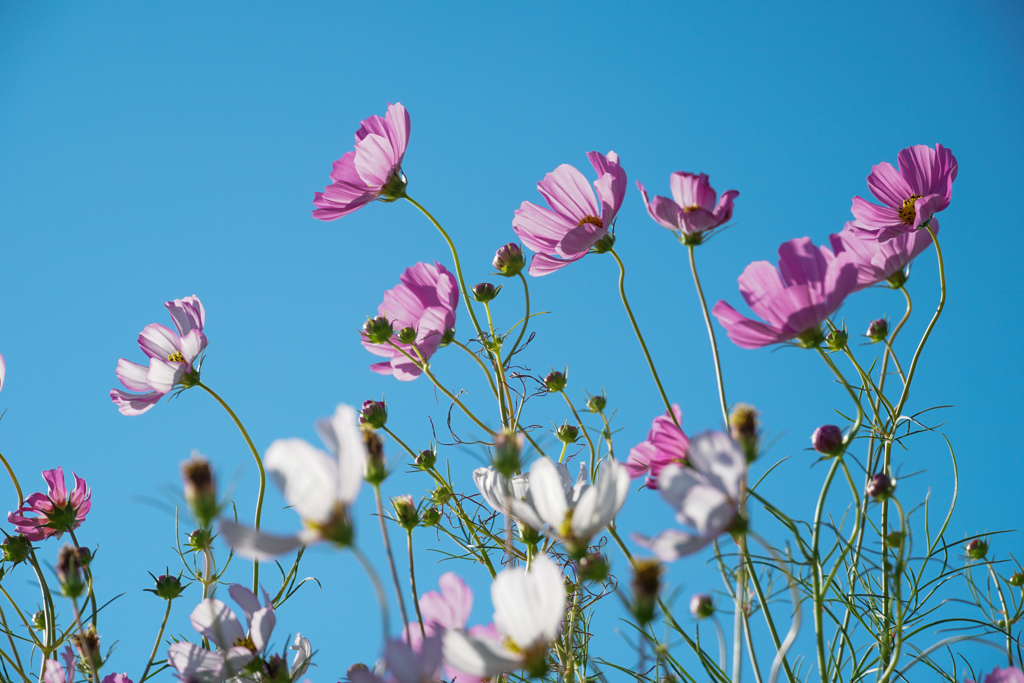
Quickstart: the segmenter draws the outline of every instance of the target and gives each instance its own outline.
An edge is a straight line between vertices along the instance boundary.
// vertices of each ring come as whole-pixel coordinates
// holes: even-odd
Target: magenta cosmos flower
[[[839,308],[844,298],[856,288],[858,270],[847,253],[835,255],[826,247],[815,247],[808,237],[791,240],[782,244],[778,251],[780,257],[778,270],[766,261],[754,262],[747,267],[738,279],[741,294],[749,307],[767,322],[752,320],[741,315],[725,301],[718,301],[712,312],[725,328],[731,340],[741,347],[752,349],[797,338],[801,346],[814,347],[823,339],[821,323]]]
[[[9,513],[7,517],[8,522],[14,525],[17,532],[22,534],[31,542],[41,541],[52,536],[59,538],[66,532],[78,528],[91,508],[91,490],[87,487],[86,482],[73,473],[75,481],[75,489],[69,493],[65,486],[62,466],[58,468],[44,471],[42,475],[48,486],[47,494],[35,493],[28,496],[22,505],[14,512]],[[36,516],[25,516],[33,512]]]
[[[193,386],[199,379],[198,367],[193,365],[207,345],[207,340],[203,332],[205,313],[202,302],[195,295],[165,303],[178,333],[156,322],[146,326],[139,336],[138,342],[142,350],[149,358],[149,367],[123,359],[119,359],[116,371],[117,377],[128,390],[135,393],[131,393],[118,389],[111,389],[110,397],[122,414],[132,416],[142,414],[154,406],[159,399],[178,385],[185,387]]]
[[[862,239],[851,220],[838,235],[828,236],[835,254],[848,253],[858,272],[856,291],[884,281],[896,289],[906,281],[907,275],[904,270],[912,260],[932,244],[932,237],[926,230],[904,233],[884,242],[871,239]],[[938,220],[933,218],[929,225],[936,235],[939,230]]]
[[[715,191],[709,184],[708,176],[702,173],[698,175],[684,172],[677,172],[670,175],[670,184],[672,199],[656,195],[651,202],[643,185],[639,181],[637,184],[648,212],[652,219],[662,226],[680,232],[680,239],[687,244],[700,244],[705,233],[718,227],[729,221],[732,215],[734,198],[740,193],[735,190],[726,191],[719,200]]]
[[[355,149],[346,153],[334,163],[330,176],[333,183],[322,192],[315,193],[313,217],[322,220],[333,220],[352,212],[379,198],[390,202],[403,196],[406,183],[401,167],[409,139],[410,129],[410,117],[401,103],[389,104],[385,117],[373,116],[364,120],[355,135]]]
[[[1012,666],[1004,669],[996,668],[990,673],[984,677],[982,683],[1024,683],[1024,671]],[[965,678],[965,683],[975,683],[972,681]]]
[[[646,486],[651,489],[657,489],[657,480],[660,473],[666,466],[673,463],[682,464],[686,462],[686,453],[689,446],[689,439],[680,427],[682,419],[681,411],[678,405],[672,404],[672,415],[667,413],[654,419],[646,440],[632,449],[629,454],[625,466],[631,478],[635,479],[646,475]]]
[[[389,343],[372,344],[364,333],[362,343],[373,354],[389,359],[369,366],[373,371],[385,375],[393,375],[399,380],[410,381],[419,376],[422,370],[414,360],[419,360],[416,349],[428,361],[455,325],[455,313],[459,300],[457,281],[453,275],[437,262],[432,265],[420,262],[405,270],[400,279],[400,285],[384,293],[384,299],[378,308],[378,315],[386,319],[397,333],[391,340],[402,352]],[[415,332],[413,344],[399,341],[400,331],[407,328]]]
[[[547,174],[536,186],[551,208],[547,209],[524,201],[513,218],[513,229],[527,247],[536,252],[529,269],[530,275],[541,276],[553,272],[581,258],[607,234],[622,203],[626,187],[626,174],[619,164],[618,156],[612,151],[607,156],[591,151],[587,156],[598,175],[594,185],[597,195],[596,199],[585,177],[574,167],[564,164]]]
[[[886,161],[876,165],[866,180],[874,196],[883,206],[874,205],[858,196],[854,197],[851,210],[855,218],[854,227],[867,237],[873,237],[884,242],[904,233],[915,231],[928,224],[934,214],[949,206],[952,185],[958,170],[958,164],[951,151],[937,143],[935,150],[922,144],[901,150],[898,156],[898,171]]]

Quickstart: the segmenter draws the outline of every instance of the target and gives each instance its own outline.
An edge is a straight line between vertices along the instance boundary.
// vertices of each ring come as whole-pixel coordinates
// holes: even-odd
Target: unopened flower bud
[[[822,425],[815,430],[811,438],[813,448],[820,453],[827,455],[837,455],[842,451],[843,445],[843,436],[842,431],[837,425]]]
[[[381,429],[386,425],[388,414],[386,403],[382,400],[378,401],[371,399],[363,401],[359,416],[359,424],[366,425],[373,429]]]
[[[71,635],[71,641],[77,651],[79,656],[86,667],[98,671],[102,665],[103,659],[100,650],[99,637],[93,624],[89,624],[87,628],[82,632]]]
[[[888,336],[888,322],[883,318],[879,318],[871,322],[867,331],[866,336],[873,342],[881,342]]]
[[[654,559],[638,559],[634,564],[635,570],[632,586],[634,595],[631,611],[639,624],[643,626],[652,621],[654,617],[657,600],[660,591],[663,568],[660,562]]]
[[[292,683],[288,665],[286,660],[278,653],[274,653],[264,659],[263,666],[263,675],[261,680],[267,683]]]
[[[35,630],[44,631],[46,627],[46,618],[44,610],[39,610],[31,615],[31,625]]]
[[[377,432],[371,429],[363,429],[362,436],[367,449],[368,456],[364,476],[365,481],[372,485],[377,486],[385,480],[388,474],[385,459],[382,440]]]
[[[181,472],[185,499],[193,515],[202,527],[209,527],[219,512],[216,490],[215,480],[208,460],[197,452],[193,451],[191,458],[181,463]]]
[[[436,454],[430,449],[425,449],[418,454],[414,461],[417,467],[423,470],[429,470],[433,468],[436,462]]]
[[[601,413],[607,405],[607,399],[603,392],[602,394],[590,396],[586,404],[589,411],[593,413]]]
[[[441,514],[436,507],[430,507],[422,514],[422,522],[424,526],[432,527],[437,525],[440,522]]]
[[[508,432],[501,432],[495,436],[492,461],[494,469],[509,479],[521,469],[520,452],[522,436]]]
[[[471,291],[478,302],[484,303],[492,301],[500,291],[501,287],[500,286],[496,287],[491,283],[484,282],[473,286]]]
[[[11,563],[14,565],[26,560],[29,556],[32,548],[31,544],[23,534],[19,534],[14,536],[8,536],[0,545],[0,560]]]
[[[846,348],[849,336],[847,332],[844,330],[837,329],[829,333],[826,337],[826,344],[829,350],[834,352],[841,351]]]
[[[181,584],[180,574],[177,576],[165,574],[158,577],[154,577],[155,585],[155,589],[144,589],[148,592],[150,592],[165,600],[172,600],[180,596],[185,587]]]
[[[714,606],[712,598],[706,594],[696,594],[691,597],[689,608],[692,615],[698,619],[704,619],[713,615],[714,611]]]
[[[989,544],[984,540],[976,538],[969,541],[965,547],[966,556],[972,560],[980,560],[985,558],[989,548]]]
[[[544,539],[543,535],[537,530],[525,524],[519,524],[519,533],[520,539],[527,547],[534,547]]]
[[[59,551],[56,569],[56,573],[61,585],[62,594],[72,599],[79,598],[86,588],[82,569],[88,565],[91,560],[91,553],[88,548],[76,548],[71,545],[66,545]]]
[[[573,444],[578,438],[579,429],[575,426],[571,425],[567,422],[555,430],[556,437],[562,442],[566,444]]]
[[[438,507],[442,507],[450,500],[452,495],[448,488],[440,486],[437,488],[430,492],[430,498],[432,503]]]
[[[397,331],[397,335],[398,341],[404,344],[410,345],[415,343],[417,339],[417,331],[412,327],[404,327]]]
[[[599,553],[593,553],[587,555],[580,559],[579,564],[579,576],[585,580],[596,582],[601,582],[605,580],[609,573],[609,567],[607,559]]]
[[[756,459],[759,434],[759,426],[758,413],[753,406],[743,403],[739,403],[734,406],[729,418],[731,436],[744,452],[749,463]]]
[[[520,273],[525,265],[525,260],[520,246],[515,243],[509,243],[497,249],[492,264],[497,271],[502,275],[508,277],[512,277]]]
[[[1008,578],[1007,581],[1011,586],[1018,587],[1024,586],[1024,572],[1017,571]]]
[[[455,339],[456,331],[454,327],[445,330],[438,345],[438,348],[442,348],[450,344]]]
[[[900,530],[891,532],[885,536],[885,545],[890,548],[897,549],[900,547],[903,542],[905,535],[904,531]]]
[[[549,392],[558,392],[564,389],[567,383],[567,378],[565,373],[557,371],[553,371],[544,378],[543,383]]]
[[[383,344],[388,342],[394,334],[393,328],[390,322],[383,316],[378,316],[367,320],[362,329],[365,336],[370,343],[377,344]]]
[[[203,529],[195,529],[188,537],[187,543],[192,550],[198,552],[203,552],[212,548],[212,536],[210,531]]]
[[[893,494],[896,484],[896,480],[892,479],[884,473],[878,473],[872,477],[866,488],[867,495],[874,499],[879,501],[887,499]]]
[[[420,520],[419,513],[411,495],[406,494],[392,498],[392,502],[395,512],[397,522],[403,528],[410,531],[420,524]]]
[[[361,672],[369,673],[370,671],[369,667],[362,663],[357,663],[352,665],[351,665],[347,671],[347,677],[350,679],[354,673]]]

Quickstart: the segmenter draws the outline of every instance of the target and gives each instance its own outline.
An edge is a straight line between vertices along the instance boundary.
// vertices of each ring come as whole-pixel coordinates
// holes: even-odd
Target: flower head
[[[878,283],[887,282],[893,287],[899,287],[907,280],[905,269],[917,256],[931,245],[933,240],[928,231],[921,230],[898,235],[887,241],[861,238],[852,221],[847,223],[841,233],[828,236],[835,254],[845,253],[849,255],[851,261],[857,268],[857,283],[853,291],[858,291]],[[932,219],[929,225],[934,233],[938,235],[939,225],[937,219]]]
[[[643,184],[636,182],[642,195],[644,203],[651,218],[664,227],[679,232],[682,240],[686,243],[700,244],[705,233],[722,225],[730,220],[733,209],[733,201],[740,193],[735,190],[729,190],[719,199],[714,189],[710,186],[707,175],[702,173],[698,175],[684,172],[677,172],[670,175],[670,184],[672,199],[656,195],[650,202]]]
[[[87,487],[86,482],[73,473],[75,488],[70,492],[66,489],[62,467],[45,471],[41,474],[48,485],[48,493],[34,493],[28,496],[23,503],[16,511],[8,513],[7,521],[15,526],[16,532],[23,534],[29,541],[36,542],[54,536],[59,539],[64,532],[79,528],[91,508],[91,490]],[[36,516],[25,516],[32,512]]]
[[[123,359],[118,360],[116,375],[123,385],[133,393],[113,388],[110,393],[111,398],[122,414],[132,416],[141,414],[152,408],[161,397],[168,393],[176,386],[190,387],[199,381],[199,369],[193,364],[208,344],[203,332],[205,313],[202,303],[195,295],[165,303],[175,325],[177,333],[158,323],[147,325],[139,336],[138,342],[142,350],[149,358],[148,367]]]
[[[626,174],[619,164],[618,156],[612,151],[606,156],[596,152],[589,152],[587,156],[599,177],[594,183],[597,200],[585,177],[574,167],[564,164],[547,174],[536,186],[551,208],[547,209],[525,201],[515,213],[513,229],[527,247],[536,252],[528,272],[534,276],[546,275],[580,259],[608,233],[624,198],[626,186]]]
[[[237,553],[248,558],[267,559],[288,552],[300,546],[324,540],[343,546],[351,545],[353,530],[348,510],[357,497],[362,482],[367,459],[367,450],[356,421],[356,410],[341,403],[332,417],[319,420],[316,425],[317,430],[332,456],[297,438],[277,440],[270,445],[264,459],[266,469],[280,489],[290,505],[301,516],[305,529],[290,537],[267,534],[227,520],[221,522],[221,534]]]
[[[846,254],[835,255],[826,247],[815,247],[807,237],[787,241],[779,247],[779,265],[777,269],[766,261],[754,262],[747,267],[738,279],[741,294],[749,307],[767,322],[761,322],[744,317],[725,301],[718,301],[712,312],[725,328],[731,340],[739,346],[752,349],[797,338],[802,345],[814,346],[822,341],[821,323],[839,307],[846,296],[854,290],[857,282],[857,269]]]
[[[1012,666],[1003,669],[997,668],[985,676],[982,683],[1024,683],[1024,671]],[[974,683],[974,681],[964,679],[966,683]]]
[[[456,278],[440,264],[436,262],[432,265],[420,262],[405,270],[398,286],[385,292],[383,301],[378,308],[378,317],[384,317],[396,330],[411,329],[413,334],[410,342],[393,340],[394,346],[390,343],[372,343],[364,334],[362,342],[367,351],[389,360],[371,365],[371,370],[386,375],[390,374],[403,381],[413,380],[423,372],[416,361],[428,360],[441,345],[446,333],[455,327],[455,311],[460,300]]]
[[[666,529],[653,538],[633,533],[633,540],[652,551],[661,561],[668,562],[693,553],[712,543],[717,536],[733,528],[740,519],[739,499],[741,482],[746,471],[746,457],[731,438],[721,432],[704,432],[691,440],[687,454],[688,466],[670,464],[663,469],[658,479],[658,489],[664,499],[677,511],[676,520],[693,531]]]
[[[689,443],[689,439],[679,426],[681,422],[681,411],[675,403],[672,407],[672,414],[666,413],[654,419],[646,440],[631,449],[625,465],[630,477],[634,479],[646,475],[646,487],[656,490],[659,473],[670,463],[684,463]]]
[[[858,196],[854,197],[851,210],[855,217],[853,228],[868,238],[874,238],[884,242],[906,233],[916,231],[927,225],[934,215],[949,206],[952,185],[958,170],[958,164],[951,151],[938,143],[934,149],[923,145],[918,145],[901,150],[898,155],[898,171],[886,161],[874,166],[866,181],[873,195],[883,206],[873,204]]]
[[[410,133],[410,116],[400,103],[389,104],[385,118],[375,115],[362,121],[359,129],[355,134],[355,149],[346,153],[334,163],[330,176],[333,183],[322,192],[315,193],[313,217],[322,220],[333,220],[352,212],[379,198],[390,201],[403,197],[406,183],[401,168]]]

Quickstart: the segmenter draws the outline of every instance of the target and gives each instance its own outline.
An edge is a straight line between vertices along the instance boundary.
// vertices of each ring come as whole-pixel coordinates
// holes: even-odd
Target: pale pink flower
[[[945,209],[950,203],[952,185],[958,173],[958,164],[951,151],[939,144],[933,149],[922,144],[901,150],[898,155],[898,172],[888,161],[875,165],[867,179],[868,186],[874,196],[883,206],[873,204],[858,196],[854,197],[851,210],[855,218],[853,227],[866,237],[886,241],[901,234],[918,230],[929,224],[933,215]]]
[[[797,338],[802,346],[813,347],[823,340],[821,323],[838,309],[844,299],[857,286],[857,269],[849,254],[834,255],[827,247],[815,247],[807,237],[787,241],[779,247],[779,265],[777,269],[766,261],[751,262],[738,279],[740,292],[749,307],[767,322],[761,322],[744,317],[725,301],[719,301],[713,309],[714,315],[725,328],[731,340],[741,347],[752,349]]]
[[[932,237],[926,229],[901,234],[887,241],[862,238],[850,220],[839,234],[835,234],[828,236],[835,254],[848,253],[858,272],[857,283],[854,292],[878,283],[887,282],[894,287],[898,287],[906,281],[907,273],[905,269],[917,256],[932,244]],[[939,221],[934,218],[928,223],[933,232],[937,235],[939,230]]]
[[[440,680],[442,664],[442,638],[438,635],[428,635],[416,649],[401,641],[393,640],[388,642],[385,649],[384,666],[387,675],[383,677],[368,671],[356,670],[349,674],[349,683],[435,683]],[[463,683],[464,678],[453,679]]]
[[[599,177],[594,183],[597,199],[585,177],[574,167],[564,164],[547,174],[536,186],[551,208],[543,208],[525,200],[515,213],[513,229],[527,247],[536,252],[528,272],[534,276],[546,275],[581,258],[608,233],[621,206],[626,188],[626,175],[615,152],[609,152],[607,156],[591,151],[587,156]]]
[[[315,193],[313,217],[322,220],[333,220],[352,212],[379,198],[390,202],[404,195],[405,181],[401,168],[410,133],[410,116],[400,103],[389,104],[385,117],[374,115],[364,120],[355,135],[355,149],[346,153],[334,163],[330,176],[333,183],[322,192]]]
[[[673,403],[671,415],[668,411],[654,419],[646,440],[631,449],[625,465],[630,477],[634,479],[646,475],[646,486],[651,489],[657,489],[657,478],[666,465],[673,463],[681,464],[686,462],[686,454],[690,440],[680,427],[682,416],[679,406]],[[672,415],[676,416],[674,421]]]
[[[985,676],[982,683],[1024,683],[1024,672],[1016,667],[1011,666],[1004,669],[997,668]],[[974,683],[973,681],[965,679],[965,683]]]
[[[126,672],[124,673],[113,673],[109,674],[102,679],[102,683],[134,683],[128,676]]]
[[[709,184],[708,176],[702,173],[698,175],[684,172],[677,172],[670,175],[670,184],[672,199],[656,195],[653,200],[649,200],[644,186],[637,181],[644,203],[651,218],[664,227],[679,232],[684,243],[698,244],[702,241],[704,234],[728,222],[732,215],[734,198],[740,193],[735,190],[728,190],[719,200],[715,191]]]
[[[109,395],[122,414],[132,416],[141,414],[147,411],[176,386],[189,387],[199,381],[198,367],[193,365],[207,345],[207,340],[203,332],[205,313],[202,303],[195,295],[165,303],[175,325],[177,333],[160,324],[150,324],[139,334],[138,344],[149,359],[148,367],[123,359],[119,360],[116,371],[117,376],[124,386],[133,393],[113,388]]]
[[[43,683],[73,683],[75,674],[75,654],[70,646],[66,646],[61,655],[64,661],[63,665],[56,660],[50,659],[44,660],[43,669]]]
[[[459,301],[459,292],[456,278],[439,263],[435,261],[433,265],[420,262],[405,270],[398,286],[385,292],[383,301],[378,308],[378,314],[389,321],[396,333],[391,340],[401,351],[388,343],[374,344],[363,334],[362,344],[369,352],[389,359],[369,366],[372,371],[410,382],[423,372],[416,362],[421,358],[428,361],[439,347],[450,330],[454,330],[456,309]],[[398,332],[404,328],[415,330],[415,341],[411,344],[400,342]]]
[[[43,471],[42,475],[48,486],[47,494],[35,493],[28,496],[22,505],[16,511],[8,513],[7,521],[15,526],[15,531],[22,534],[31,542],[41,541],[52,536],[59,538],[66,532],[78,528],[84,520],[91,507],[91,490],[87,487],[86,482],[73,473],[76,488],[70,492],[66,489],[62,467],[54,469]],[[32,512],[37,516],[25,516]]]
[[[6,367],[4,359],[2,354],[0,354],[0,390],[2,390],[6,375]]]

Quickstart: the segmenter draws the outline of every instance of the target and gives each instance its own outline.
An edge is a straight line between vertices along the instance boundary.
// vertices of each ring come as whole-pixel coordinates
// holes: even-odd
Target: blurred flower
[[[361,432],[356,422],[356,411],[350,406],[339,404],[333,417],[318,420],[315,427],[332,456],[297,438],[276,440],[267,450],[264,462],[267,471],[281,490],[288,503],[301,517],[305,528],[293,536],[282,536],[267,534],[227,520],[221,520],[221,535],[236,553],[247,558],[268,559],[308,544],[324,540],[343,546],[351,545],[353,530],[348,509],[357,497],[363,478],[368,456]]]
[[[711,597],[706,594],[694,594],[691,598],[689,608],[692,615],[698,619],[703,619],[711,616],[714,612],[714,605]]]
[[[851,210],[854,215],[853,228],[867,238],[874,238],[884,242],[906,233],[916,231],[928,224],[934,214],[949,206],[952,185],[957,175],[958,165],[951,151],[937,143],[935,150],[921,144],[901,150],[898,155],[898,171],[886,161],[876,165],[866,180],[873,196],[885,206],[872,204],[858,196],[854,197]]]
[[[564,164],[547,174],[536,186],[551,208],[547,209],[526,201],[514,212],[513,229],[527,247],[536,252],[529,269],[530,275],[541,276],[553,272],[583,257],[600,240],[607,235],[623,200],[626,188],[626,175],[619,164],[618,156],[612,151],[606,156],[596,152],[589,152],[588,157],[599,178],[593,183],[598,195],[596,200],[585,177],[574,167]]]
[[[932,244],[932,238],[926,229],[898,235],[888,241],[882,242],[872,239],[865,239],[858,235],[851,220],[839,234],[830,235],[829,239],[835,254],[845,253],[849,255],[852,263],[857,267],[857,283],[853,291],[857,291],[884,281],[897,288],[906,281],[905,268],[922,252]],[[934,218],[929,224],[936,236],[939,231],[939,222]]]
[[[313,217],[322,220],[333,220],[352,212],[380,197],[389,202],[404,196],[406,181],[400,169],[409,139],[410,127],[410,117],[401,103],[389,104],[385,117],[374,115],[364,120],[355,135],[355,149],[346,153],[334,163],[330,176],[333,183],[322,192],[315,193]]]
[[[43,683],[73,683],[75,674],[75,656],[70,646],[66,646],[61,655],[64,661],[63,665],[55,659],[45,659],[43,665]]]
[[[102,679],[102,683],[133,683],[132,679],[128,677],[127,673],[111,673],[106,676]]]
[[[637,534],[632,535],[634,541],[652,551],[661,561],[668,562],[693,553],[708,545],[721,534],[731,530],[740,521],[739,500],[741,483],[746,471],[746,458],[731,438],[721,432],[703,432],[691,440],[687,454],[688,466],[670,464],[663,469],[658,479],[658,489],[662,496],[677,512],[676,519],[680,524],[690,527],[693,531],[666,529],[653,538]]]
[[[742,347],[752,349],[797,338],[802,346],[814,347],[824,339],[820,324],[838,308],[857,283],[857,270],[847,254],[834,255],[827,247],[815,247],[807,237],[787,241],[779,247],[779,265],[778,270],[766,261],[754,262],[747,267],[738,279],[741,294],[749,307],[768,323],[747,319],[724,301],[719,301],[712,310],[733,342]]]
[[[876,473],[868,483],[866,487],[866,494],[870,497],[878,501],[885,500],[893,495],[896,484],[896,480],[891,478],[884,473]]]
[[[389,344],[374,344],[364,336],[362,343],[369,352],[389,359],[369,366],[373,371],[385,375],[394,375],[398,380],[409,381],[419,376],[422,371],[418,364],[421,355],[424,361],[429,360],[442,342],[445,332],[455,326],[455,313],[459,300],[458,286],[455,277],[440,264],[436,262],[432,265],[420,262],[405,270],[401,277],[399,286],[385,292],[383,301],[378,308],[378,315],[387,319],[395,329],[412,328],[415,332],[415,349],[408,343],[394,342],[402,351]]]
[[[115,372],[118,378],[126,388],[135,393],[131,393],[118,389],[111,389],[110,397],[122,414],[132,416],[146,412],[163,396],[168,393],[176,386],[190,387],[199,381],[199,370],[193,364],[208,344],[203,331],[206,313],[200,301],[195,295],[165,303],[177,330],[177,335],[165,326],[155,323],[146,326],[139,336],[138,342],[142,350],[149,358],[149,368],[120,358]]]
[[[65,486],[62,466],[55,469],[43,471],[42,475],[48,486],[47,494],[35,493],[28,496],[22,505],[16,511],[8,513],[7,521],[15,526],[15,531],[24,535],[29,541],[37,542],[53,536],[60,538],[64,532],[79,528],[91,508],[91,490],[87,487],[86,482],[73,473],[75,488],[69,493]],[[26,517],[26,513],[35,513],[35,517]]]
[[[884,340],[888,334],[889,330],[888,325],[888,321],[884,318],[880,318],[870,322],[866,335],[871,342],[880,342]]]
[[[6,368],[5,361],[2,354],[0,354],[0,389],[1,391],[5,380],[6,372]]]
[[[646,486],[651,489],[656,489],[658,476],[665,466],[671,463],[685,463],[689,439],[679,426],[682,420],[681,409],[674,403],[672,409],[675,421],[669,412],[654,418],[646,440],[632,448],[624,466],[632,479],[646,475]]]
[[[1024,671],[1012,666],[1004,669],[997,668],[983,678],[982,683],[1024,683]],[[965,683],[973,683],[975,682],[965,678]]]
[[[389,641],[385,648],[384,667],[387,677],[382,677],[363,668],[350,669],[348,679],[351,683],[434,683],[439,680],[442,664],[442,638],[438,635],[423,638],[419,648],[414,648],[404,642],[396,640]]]
[[[562,573],[558,566],[545,555],[541,554],[534,558],[529,572],[520,567],[505,569],[498,574],[491,586],[491,593],[497,634],[485,637],[457,629],[447,630],[444,635],[444,662],[452,667],[475,676],[492,678],[501,674],[523,669],[532,675],[539,675],[547,670],[547,651],[560,632],[565,611],[566,591]]]
[[[716,203],[717,194],[710,186],[707,175],[702,173],[698,175],[684,172],[677,172],[670,175],[671,199],[661,196],[655,196],[651,202],[643,185],[639,181],[637,184],[648,212],[653,220],[664,227],[681,233],[680,238],[687,244],[700,244],[704,233],[714,229],[729,221],[733,210],[733,201],[740,193],[735,190],[726,191]]]

